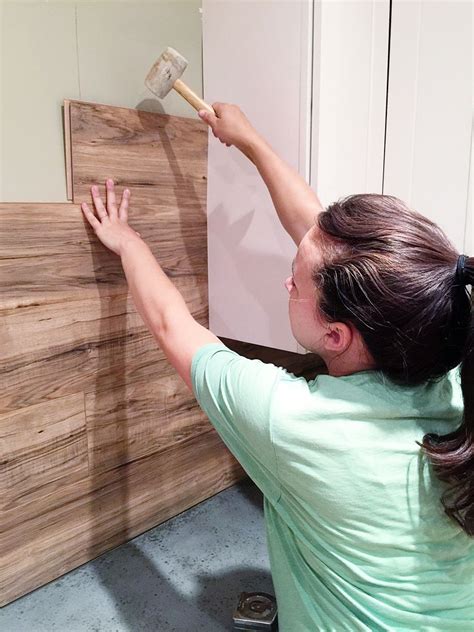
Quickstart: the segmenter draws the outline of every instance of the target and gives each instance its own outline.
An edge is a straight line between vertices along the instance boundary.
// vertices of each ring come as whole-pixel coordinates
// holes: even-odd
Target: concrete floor
[[[244,482],[221,493],[157,527],[4,607],[0,612],[0,630],[7,632],[218,632],[232,630],[232,614],[241,591],[259,591],[273,593],[265,538],[261,493],[251,482]]]

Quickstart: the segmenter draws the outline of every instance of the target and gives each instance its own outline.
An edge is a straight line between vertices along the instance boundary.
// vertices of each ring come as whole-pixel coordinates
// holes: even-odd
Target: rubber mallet
[[[180,78],[188,64],[187,60],[179,53],[175,49],[168,47],[160,56],[154,64],[148,74],[145,80],[145,85],[157,96],[162,99],[173,89],[175,90],[190,103],[190,105],[198,111],[203,109],[215,115],[213,108],[204,101],[189,88]]]

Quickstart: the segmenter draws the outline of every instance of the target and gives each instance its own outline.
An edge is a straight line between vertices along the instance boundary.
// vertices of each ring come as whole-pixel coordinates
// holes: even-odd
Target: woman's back
[[[270,553],[277,593],[285,602],[282,630],[409,630],[467,630],[474,620],[474,541],[445,515],[440,499],[443,488],[417,443],[428,432],[447,434],[459,425],[462,413],[462,399],[456,371],[436,383],[410,388],[396,386],[386,381],[379,372],[365,371],[344,377],[321,376],[309,384],[289,376],[281,381],[274,394],[272,432],[282,489],[278,504],[266,506]],[[305,624],[302,614],[306,609],[308,619]]]
[[[353,630],[467,630],[474,619],[473,587],[474,565],[474,541],[445,515],[439,499],[444,486],[436,479],[418,443],[427,432],[448,433],[459,425],[462,415],[462,399],[456,370],[437,382],[415,387],[399,387],[385,380],[378,371],[366,371],[343,377],[320,376],[309,383],[276,367],[241,358],[221,345],[210,345],[199,351],[192,363],[196,396],[228,445],[265,494],[265,511],[272,571],[280,613],[280,632],[296,632]]]

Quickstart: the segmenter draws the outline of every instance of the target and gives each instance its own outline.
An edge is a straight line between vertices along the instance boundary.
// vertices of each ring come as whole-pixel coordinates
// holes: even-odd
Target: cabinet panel
[[[340,197],[356,193],[382,193],[389,24],[389,0],[372,0],[356,2],[316,2],[314,16],[313,83],[312,141],[311,150],[311,183],[325,207]]]
[[[389,5],[388,1],[340,2],[314,2],[310,0],[274,2],[224,2],[205,0],[203,6],[204,93],[207,100],[237,103],[278,153],[314,186],[325,204],[344,194],[365,191],[382,192],[382,186]],[[208,220],[210,326],[217,335],[287,350],[298,350],[291,333],[287,313],[287,295],[282,282],[288,274],[296,248],[279,224],[269,195],[257,171],[237,150],[223,146],[211,136],[209,151]]]
[[[312,4],[308,1],[254,2],[203,0],[203,69],[205,98],[209,102],[229,102],[239,104],[252,123],[280,155],[303,174],[307,168],[306,147],[309,141],[307,130],[309,123],[309,54]],[[269,194],[255,167],[234,148],[225,148],[211,134],[209,148],[208,221],[210,329],[218,335],[291,351],[296,351],[296,343],[291,334],[287,313],[287,297],[283,282],[288,275],[295,250],[293,242],[279,225]]]
[[[405,2],[394,0],[392,7],[392,18],[384,193],[398,196],[413,208],[434,220],[442,227],[459,250],[463,250],[469,203],[468,190],[472,119],[472,4],[465,2]]]
[[[464,241],[464,252],[469,254],[473,252],[474,248],[474,236],[473,213],[473,204],[472,206],[474,189],[474,161],[473,157],[474,151],[474,126],[471,126],[471,143],[469,165],[469,176],[467,196],[466,223],[466,229]]]

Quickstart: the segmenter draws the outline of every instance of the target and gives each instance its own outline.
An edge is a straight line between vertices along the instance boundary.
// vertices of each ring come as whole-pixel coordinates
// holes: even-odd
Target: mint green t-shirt
[[[455,429],[461,421],[462,403],[458,371],[453,371],[438,382],[415,387],[399,387],[390,382],[378,371],[365,371],[342,377],[320,376],[309,382],[273,365],[243,358],[220,343],[202,346],[193,357],[191,373],[195,397],[229,448],[264,494],[266,527],[272,574],[278,604],[280,632],[323,632],[398,630],[469,632],[474,629],[474,541],[445,515],[439,499],[443,489],[416,443],[428,432],[446,433]]]

